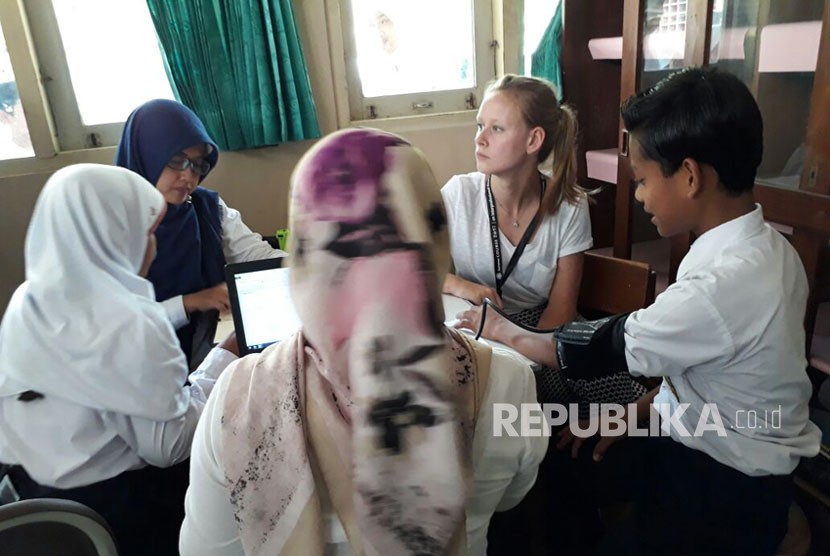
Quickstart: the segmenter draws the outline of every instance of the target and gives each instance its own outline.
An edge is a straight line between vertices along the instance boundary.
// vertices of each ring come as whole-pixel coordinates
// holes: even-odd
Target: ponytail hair
[[[546,135],[538,152],[539,171],[549,177],[550,182],[540,205],[546,213],[552,215],[556,213],[563,200],[575,205],[586,192],[576,183],[577,175],[576,146],[578,131],[576,114],[570,106],[558,102],[554,85],[548,81],[540,78],[507,74],[490,85],[485,95],[501,92],[508,94],[514,99],[526,124],[532,128],[541,127]]]
[[[570,106],[564,104],[558,106],[556,110],[559,114],[557,130],[551,134],[553,139],[551,149],[540,166],[550,168],[550,174],[551,183],[540,203],[550,215],[555,214],[563,200],[576,205],[585,191],[577,185],[577,164],[576,153],[577,125],[576,114]],[[546,131],[546,139],[550,132]],[[540,149],[540,158],[542,154]]]

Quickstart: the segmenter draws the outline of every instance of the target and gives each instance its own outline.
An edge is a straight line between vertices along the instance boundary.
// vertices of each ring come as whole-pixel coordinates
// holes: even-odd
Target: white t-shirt
[[[508,434],[494,435],[494,404],[536,404],[535,380],[531,369],[511,354],[503,350],[494,350],[485,398],[482,404],[473,440],[474,484],[466,502],[466,525],[468,554],[482,556],[486,554],[488,525],[494,512],[510,509],[519,503],[535,483],[538,467],[545,455],[548,443],[548,436],[512,436]],[[243,551],[223,468],[222,415],[229,380],[220,380],[211,395],[196,431],[191,458],[191,480],[185,501],[186,516],[180,534],[180,551],[182,555],[217,556],[243,555]],[[348,555],[352,553],[341,524],[334,511],[329,509],[323,516],[327,544],[326,554]]]
[[[813,456],[819,451],[820,431],[808,418],[808,403],[812,386],[806,374],[804,315],[808,290],[805,272],[795,250],[781,235],[764,222],[760,205],[752,212],[711,229],[696,240],[679,267],[677,279],[650,307],[631,314],[625,325],[626,358],[631,374],[669,377],[677,396],[665,379],[653,404],[668,404],[673,414],[681,403],[690,404],[679,420],[689,435],[671,427],[672,438],[750,476],[791,473],[802,456]],[[723,438],[713,430],[694,437],[706,404],[715,404],[727,434]],[[713,425],[716,419],[707,413],[704,424]]]
[[[536,307],[548,301],[559,258],[587,250],[593,246],[587,198],[583,196],[576,206],[564,201],[554,216],[546,215],[541,222],[538,230],[526,247],[516,266],[503,286],[502,297],[508,312]],[[495,287],[495,280],[492,244],[490,240],[490,225],[485,196],[485,175],[478,171],[469,174],[453,176],[441,190],[448,217],[452,256],[456,275],[466,280]],[[499,231],[503,269],[506,267],[515,250],[515,246]]]

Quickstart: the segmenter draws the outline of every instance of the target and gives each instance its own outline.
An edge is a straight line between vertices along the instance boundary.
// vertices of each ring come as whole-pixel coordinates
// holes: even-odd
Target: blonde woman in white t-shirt
[[[455,270],[445,281],[443,292],[467,299],[478,306],[487,297],[526,324],[548,328],[572,321],[577,315],[577,300],[583,261],[582,252],[592,246],[587,194],[576,183],[575,143],[577,127],[575,115],[569,107],[558,102],[552,84],[538,78],[506,75],[490,86],[478,112],[475,145],[477,172],[452,177],[442,190],[450,225],[452,254]]]
[[[587,194],[576,183],[575,143],[578,129],[574,112],[558,102],[553,85],[539,78],[506,75],[489,86],[478,112],[475,151],[477,172],[453,176],[441,190],[448,218],[454,273],[447,276],[442,292],[460,297],[480,306],[486,297],[510,314],[512,319],[527,325],[552,328],[577,319],[577,301],[582,274],[583,252],[592,246]],[[518,507],[510,516],[493,516],[492,552],[522,553],[531,549],[520,539],[532,539],[538,503]],[[583,384],[569,383],[556,369],[542,368],[535,371],[538,400],[545,402],[569,403],[595,399],[593,390],[585,397]],[[558,486],[551,488],[552,477],[540,481],[533,497],[542,496],[545,516],[555,510],[551,504],[568,504],[568,497],[562,498]],[[565,458],[549,453],[541,467],[552,469],[552,463]]]

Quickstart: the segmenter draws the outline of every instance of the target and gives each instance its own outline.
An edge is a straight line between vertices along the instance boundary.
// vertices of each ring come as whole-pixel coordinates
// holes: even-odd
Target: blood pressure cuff
[[[568,379],[582,379],[597,378],[628,370],[625,354],[624,326],[630,312],[592,321],[572,322],[556,328],[553,334],[556,344],[557,357],[561,373]]]

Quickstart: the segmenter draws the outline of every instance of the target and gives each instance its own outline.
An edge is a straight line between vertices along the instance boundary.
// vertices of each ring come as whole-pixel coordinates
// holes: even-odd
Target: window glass
[[[163,64],[151,18],[145,0],[52,0],[74,92],[83,124],[90,125],[124,121],[126,117],[135,107],[152,98],[174,98]]]
[[[364,98],[430,91],[464,89],[474,87],[476,83],[474,58],[473,5],[471,0],[420,0],[414,3],[397,0],[352,0],[352,12],[358,69]]]
[[[484,93],[485,85],[495,77],[500,45],[494,39],[493,2],[488,0],[340,0],[345,73],[349,102],[349,115],[352,121],[368,119],[448,113],[474,110]]]
[[[643,68],[645,72],[659,72],[678,69],[684,67],[687,4],[687,0],[648,0],[646,5],[645,14],[643,46],[645,59]]]
[[[0,77],[0,160],[35,156],[33,150],[28,128],[18,92],[14,75],[2,30],[0,29]]]
[[[801,0],[797,2],[768,2],[764,0],[715,0],[711,28],[712,41],[710,64],[740,77],[756,98],[763,118],[763,158],[757,172],[757,181],[766,185],[788,189],[797,189],[802,186],[802,173],[807,170],[806,181],[808,188],[810,172],[805,166],[808,156],[808,139],[807,132],[823,25],[821,20],[826,4],[823,0]]]

